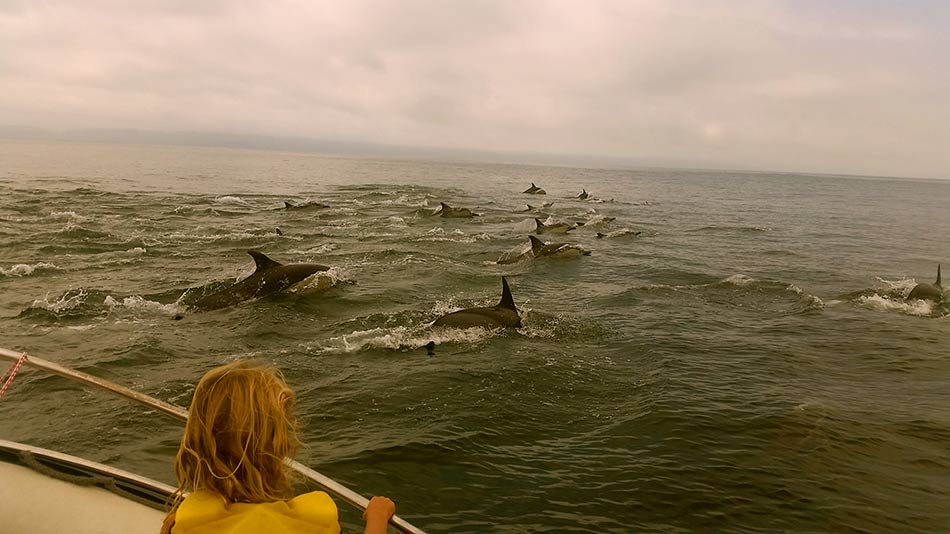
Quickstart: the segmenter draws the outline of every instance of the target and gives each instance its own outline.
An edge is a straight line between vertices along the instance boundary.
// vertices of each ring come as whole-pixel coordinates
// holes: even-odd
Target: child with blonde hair
[[[336,505],[326,492],[317,491],[294,497],[284,458],[292,458],[299,444],[296,421],[292,413],[295,396],[275,367],[244,361],[236,361],[211,370],[203,376],[196,387],[180,447],[174,466],[179,485],[175,506],[166,518],[161,530],[162,534],[246,534],[263,532],[285,534],[339,534],[340,527]],[[365,512],[365,534],[385,534],[389,520],[395,512],[395,505],[387,497],[373,497]]]

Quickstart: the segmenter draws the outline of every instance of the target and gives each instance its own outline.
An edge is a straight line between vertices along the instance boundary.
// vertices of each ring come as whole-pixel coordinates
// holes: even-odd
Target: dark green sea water
[[[175,404],[187,405],[196,379],[219,363],[247,355],[277,363],[295,390],[306,446],[298,459],[366,495],[385,494],[396,500],[399,514],[429,532],[664,532],[950,532],[950,317],[947,306],[903,300],[917,281],[933,282],[938,261],[950,270],[950,182],[670,169],[608,170],[368,159],[215,149],[1,142],[0,158],[0,344],[113,380]],[[171,462],[181,431],[180,423],[127,401],[26,369],[0,402],[0,436],[99,460],[172,483]],[[187,304],[252,272],[251,248],[281,262],[319,262],[333,268],[286,294],[173,320]],[[507,276],[525,324],[519,331],[433,333],[425,326],[435,318],[457,308],[497,302],[502,274]],[[582,245],[592,256],[497,265],[494,260],[523,251],[534,225],[524,203],[554,202],[541,219],[588,223],[567,235],[542,238]],[[482,216],[470,220],[430,217],[440,201],[473,209]],[[281,211],[284,200],[329,203],[326,209]],[[357,531],[358,515],[341,503],[346,531]],[[548,191],[544,197],[520,194],[532,181]],[[432,338],[439,343],[434,357],[421,347]],[[573,200],[584,187],[595,200]]]

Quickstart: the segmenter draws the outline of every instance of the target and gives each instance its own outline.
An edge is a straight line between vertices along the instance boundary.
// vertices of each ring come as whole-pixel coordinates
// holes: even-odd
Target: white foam
[[[416,237],[414,241],[441,242],[474,243],[478,241],[488,240],[492,239],[491,236],[485,233],[470,235],[465,234],[462,230],[457,229],[447,232],[442,227],[437,227],[431,229],[421,236]]]
[[[482,328],[456,329],[445,329],[441,328],[430,330],[425,326],[410,327],[380,328],[361,331],[355,331],[349,334],[328,339],[326,343],[316,350],[320,353],[352,353],[368,349],[414,350],[425,346],[431,341],[437,344],[450,343],[474,343],[491,337],[495,331]]]
[[[56,314],[76,308],[84,304],[89,293],[85,289],[81,288],[75,294],[71,291],[63,294],[60,298],[53,302],[49,302],[49,294],[42,300],[36,299],[30,306],[31,309],[44,309]]]
[[[326,271],[322,271],[310,276],[306,279],[306,283],[292,291],[303,291],[319,289],[322,290],[336,285],[340,283],[348,282],[352,280],[352,273],[348,268],[337,266],[333,266]]]
[[[794,284],[790,284],[790,285],[786,287],[786,290],[808,299],[811,301],[811,305],[813,308],[822,309],[824,308],[825,304],[823,300],[817,296],[809,294]]]
[[[83,222],[88,220],[88,218],[79,215],[73,211],[65,211],[61,212],[51,212],[47,217],[48,219],[57,220],[68,220],[76,222]]]
[[[173,315],[185,312],[184,308],[177,303],[164,304],[154,301],[148,300],[140,296],[134,296],[126,297],[120,302],[111,296],[107,296],[104,300],[103,304],[108,308],[110,312],[115,310],[118,306],[134,311],[156,312],[168,315]]]
[[[721,281],[738,286],[745,286],[751,284],[757,280],[744,274],[735,274]]]
[[[45,262],[41,262],[33,264],[17,264],[7,268],[0,267],[0,275],[5,276],[14,276],[19,277],[28,276],[39,270],[55,270],[59,268],[53,264]]]
[[[165,239],[181,241],[235,241],[251,239],[272,239],[276,237],[276,234],[269,232],[266,234],[255,234],[244,231],[225,234],[198,234],[176,233],[163,234],[161,237]]]
[[[927,316],[931,314],[933,310],[933,303],[923,300],[913,300],[907,301],[891,299],[877,294],[866,296],[859,297],[856,301],[858,305],[877,311],[894,311],[915,316]]]
[[[905,278],[898,280],[886,280],[876,276],[876,280],[878,283],[878,289],[883,289],[885,293],[898,294],[906,298],[918,283],[914,278]]]
[[[290,254],[299,255],[320,255],[325,254],[337,249],[336,245],[332,243],[323,243],[323,244],[316,246],[306,250],[296,249],[289,251]]]
[[[388,226],[393,227],[401,228],[408,227],[408,224],[404,218],[399,216],[392,216],[387,219]]]
[[[214,198],[214,202],[218,203],[236,205],[240,205],[245,206],[249,204],[240,197],[236,196],[225,195]]]

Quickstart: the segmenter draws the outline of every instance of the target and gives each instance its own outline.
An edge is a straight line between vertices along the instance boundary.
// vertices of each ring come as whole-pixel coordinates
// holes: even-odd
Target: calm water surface
[[[950,182],[657,169],[613,170],[389,160],[197,148],[0,142],[0,347],[22,350],[135,388],[170,402],[187,406],[196,380],[212,366],[247,355],[276,363],[296,390],[306,446],[299,459],[364,494],[386,494],[396,499],[400,515],[430,532],[950,532],[950,311],[947,306],[903,299],[916,282],[933,282],[938,261],[950,266]],[[0,404],[0,436],[84,456],[173,483],[170,464],[182,429],[178,421],[55,377],[24,370]],[[190,303],[247,275],[253,270],[250,248],[285,263],[314,261],[333,268],[285,294],[173,321]],[[429,331],[428,322],[458,308],[497,302],[502,274],[508,277],[525,326],[516,331]],[[590,257],[531,259],[504,266],[494,261],[525,252],[534,218],[586,224],[567,235],[541,237],[588,248]],[[442,201],[481,213],[475,219],[444,219],[430,215]],[[286,200],[329,204],[329,208],[280,210]],[[345,531],[358,531],[358,514],[342,504]],[[545,197],[520,194],[532,181],[547,190]],[[433,357],[422,347],[431,339],[439,344]],[[594,199],[573,199],[584,187]]]

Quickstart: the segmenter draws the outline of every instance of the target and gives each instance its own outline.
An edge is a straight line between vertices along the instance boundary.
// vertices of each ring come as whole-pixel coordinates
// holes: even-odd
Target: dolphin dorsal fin
[[[440,206],[442,210],[451,209],[451,207],[444,202],[440,202]]]
[[[517,311],[513,298],[511,294],[510,289],[505,277],[502,277],[502,288],[503,290],[501,299],[496,306],[498,308],[504,308],[513,310]]]
[[[532,188],[536,188],[537,187],[534,182],[531,182],[531,184]]]
[[[261,271],[282,265],[278,262],[271,259],[261,252],[254,250],[249,250],[248,253],[254,259],[256,266],[256,271]]]
[[[941,286],[941,268],[939,263],[938,265],[937,276],[936,280],[935,285],[939,287]]]
[[[537,255],[545,245],[545,243],[539,239],[532,235],[529,235],[529,239],[531,243],[532,251],[533,255]]]
[[[536,223],[536,228],[539,229],[543,228],[545,226],[543,222],[538,218],[534,218],[534,219]]]
[[[294,205],[292,202],[285,200],[284,202],[283,200],[284,206],[284,207],[288,209],[294,207]]]

